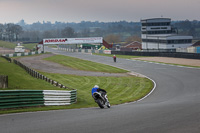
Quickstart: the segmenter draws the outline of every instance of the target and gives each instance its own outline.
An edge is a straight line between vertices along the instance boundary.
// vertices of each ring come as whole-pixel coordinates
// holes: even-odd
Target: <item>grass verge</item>
[[[40,111],[54,110],[67,109],[85,108],[92,107],[97,107],[98,109],[98,106],[94,101],[91,95],[91,90],[94,85],[97,84],[108,92],[108,97],[111,104],[112,105],[123,104],[121,103],[131,102],[139,99],[143,97],[150,92],[153,87],[153,84],[149,79],[145,78],[137,77],[133,76],[121,77],[103,77],[81,76],[74,76],[70,75],[58,74],[42,73],[45,75],[55,80],[55,79],[70,87],[77,89],[77,103],[75,104],[70,105],[66,106],[50,106],[34,107],[11,110],[6,110],[0,111],[0,114],[5,113],[27,112]]]
[[[15,90],[47,90],[58,89],[58,88],[53,86],[46,82],[42,80],[34,78],[31,76],[24,70],[20,67],[14,64],[15,63],[10,63],[6,60],[5,59],[0,57],[0,75],[8,75],[8,86],[9,88],[5,90],[11,89],[10,90],[16,89]],[[3,90],[2,88],[1,90]]]
[[[54,55],[56,56],[52,56],[44,59],[45,60],[55,62],[61,64],[65,66],[70,67],[74,69],[88,71],[104,72],[113,73],[124,73],[128,72],[128,71],[114,67],[111,66],[98,63],[93,63],[95,62],[80,59],[72,57],[60,55]]]
[[[149,79],[145,78],[132,76],[120,77],[102,77],[84,76],[70,75],[60,74],[44,73],[42,74],[46,75],[52,79],[57,79],[63,84],[70,87],[78,90],[78,103],[80,107],[91,106],[97,106],[92,98],[91,94],[91,90],[95,84],[97,84],[102,88],[106,90],[107,90],[109,99],[111,104],[120,104],[122,103],[134,101],[139,99],[143,97],[148,93],[150,92],[153,87],[153,84]]]
[[[63,84],[64,85],[72,88],[77,89],[77,103],[67,106],[42,106],[38,107],[20,108],[14,109],[0,110],[0,114],[10,113],[40,111],[54,110],[65,109],[84,108],[89,107],[98,107],[92,98],[91,94],[91,90],[94,85],[97,84],[102,88],[107,90],[109,100],[112,105],[120,104],[137,100],[143,97],[150,92],[153,87],[153,82],[146,78],[132,76],[120,77],[102,77],[82,76],[70,75],[60,74],[56,74],[40,72],[44,75]],[[13,63],[8,63],[4,58],[0,58],[0,75],[8,75],[9,81],[9,89],[37,90],[54,89],[54,90],[59,89],[42,80],[38,79],[32,77],[28,74],[21,68]]]
[[[32,50],[36,48],[37,43],[32,43],[28,44],[21,44],[26,48]]]
[[[0,47],[9,48],[13,49],[18,45],[16,44],[11,42],[3,41],[0,40]],[[37,44],[38,43],[32,43],[30,44],[22,44],[24,47],[31,50],[35,48]]]
[[[9,48],[10,48],[14,49],[16,45],[16,44],[9,42],[4,41],[0,41],[0,47]]]

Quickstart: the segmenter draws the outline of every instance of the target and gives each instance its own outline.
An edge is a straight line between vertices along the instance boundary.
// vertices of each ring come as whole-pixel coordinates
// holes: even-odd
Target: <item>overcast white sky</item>
[[[200,0],[0,0],[0,23],[16,23],[23,19],[24,19],[26,23],[31,23],[39,21],[41,22],[45,21],[51,21],[53,24],[55,21],[68,22],[93,21],[107,22],[114,21],[120,21],[122,20],[138,22],[142,19],[147,18],[157,17],[161,17],[161,16],[170,18],[173,20],[187,20],[185,19],[194,20],[200,20]]]

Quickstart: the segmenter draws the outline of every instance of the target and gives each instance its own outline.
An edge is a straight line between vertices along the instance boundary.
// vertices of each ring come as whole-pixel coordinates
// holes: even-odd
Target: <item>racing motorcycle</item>
[[[93,97],[95,101],[98,105],[100,108],[104,108],[106,105],[109,109],[110,107],[110,103],[109,102],[106,94],[100,91],[101,92],[95,92],[93,93]]]

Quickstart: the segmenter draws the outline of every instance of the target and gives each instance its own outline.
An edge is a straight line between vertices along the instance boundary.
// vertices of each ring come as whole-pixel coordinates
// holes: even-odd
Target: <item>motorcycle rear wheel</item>
[[[104,104],[103,100],[99,98],[98,100],[97,98],[97,103],[100,108],[104,108]]]

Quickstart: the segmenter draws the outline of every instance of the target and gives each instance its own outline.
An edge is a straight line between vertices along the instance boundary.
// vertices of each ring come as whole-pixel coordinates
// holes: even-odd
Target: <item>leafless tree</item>
[[[3,38],[4,29],[4,25],[2,24],[0,24],[0,40],[4,39]]]
[[[76,37],[76,34],[73,28],[69,27],[64,28],[61,32],[62,36],[63,37],[68,37],[69,38]]]
[[[141,42],[141,38],[137,36],[131,36],[125,39],[127,40],[124,40],[128,43],[135,41]]]
[[[5,33],[7,36],[9,41],[18,41],[19,34],[23,33],[21,32],[23,31],[21,26],[13,24],[14,23],[9,23],[5,25]]]
[[[105,42],[106,41],[109,43],[119,43],[121,41],[120,36],[121,35],[109,34],[111,35],[107,35],[105,38]]]
[[[19,36],[23,31],[22,27],[18,25],[13,25],[12,29],[13,27],[13,31],[15,35],[16,41],[18,41]]]

